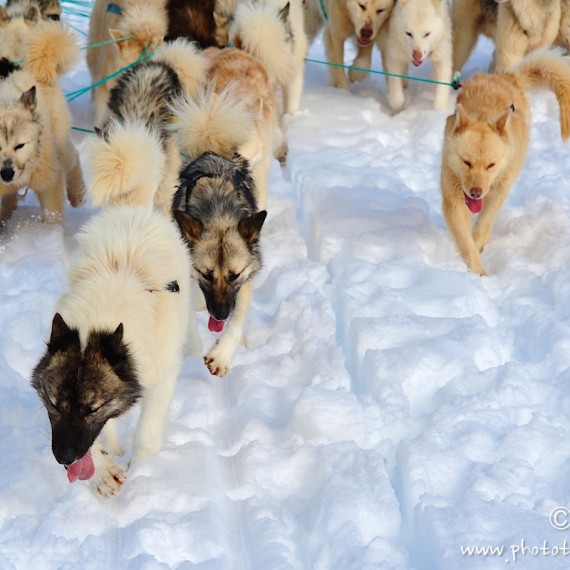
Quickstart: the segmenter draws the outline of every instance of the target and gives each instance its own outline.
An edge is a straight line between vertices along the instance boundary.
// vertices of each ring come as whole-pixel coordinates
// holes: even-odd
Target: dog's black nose
[[[71,447],[67,446],[58,448],[51,447],[55,458],[58,463],[67,466],[73,463],[77,459],[75,451]]]
[[[6,167],[1,169],[0,170],[0,176],[4,182],[10,182],[13,180],[14,176],[14,169],[10,167]]]

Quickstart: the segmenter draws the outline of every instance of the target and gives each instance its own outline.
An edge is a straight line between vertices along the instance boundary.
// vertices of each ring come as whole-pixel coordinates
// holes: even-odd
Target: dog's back
[[[216,24],[214,15],[215,5],[215,0],[169,0],[167,5],[168,19],[168,26],[167,39],[172,40],[181,37],[188,38],[197,42],[200,46],[205,47],[217,46],[216,35]]]
[[[58,310],[70,327],[78,329],[83,342],[93,330],[114,330],[121,322],[124,326],[125,340],[131,347],[143,387],[150,381],[149,371],[170,367],[169,361],[181,356],[190,314],[189,280],[190,266],[187,250],[176,227],[168,217],[147,207],[118,206],[108,208],[85,225],[78,233],[79,253],[70,275],[70,289],[59,301]],[[178,291],[173,292],[168,285],[175,281]]]

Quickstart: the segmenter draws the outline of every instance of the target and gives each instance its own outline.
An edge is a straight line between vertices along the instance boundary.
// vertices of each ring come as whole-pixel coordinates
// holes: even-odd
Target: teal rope
[[[71,4],[80,6],[88,8],[92,8],[94,5],[94,3],[88,0],[61,0],[61,4]]]
[[[94,134],[96,132],[93,130],[87,129],[79,127],[72,126],[71,129],[74,130],[81,132]]]
[[[75,31],[84,36],[84,37],[88,37],[88,34],[79,28],[68,22],[65,22],[67,25]]]
[[[112,39],[107,40],[89,45],[81,48],[83,50],[88,50],[96,48],[102,46],[110,44],[128,40],[134,38],[134,35],[130,35],[118,38]]]
[[[76,9],[64,6],[62,8],[62,12],[63,12],[70,15],[76,16],[80,16],[85,18],[89,18],[91,14]]]
[[[328,15],[325,8],[324,4],[324,0],[319,0],[321,12],[325,21],[328,21]]]
[[[382,71],[374,70],[341,64],[339,64],[306,58],[305,59],[306,62],[326,65],[336,67],[340,67],[345,69],[349,69],[387,76],[397,77],[414,81],[424,82],[428,83],[446,85],[452,87],[455,91],[462,87],[460,80],[460,74],[456,74],[453,81],[451,83],[438,81],[430,79],[398,74]]]
[[[150,54],[146,56],[146,52],[150,49],[150,44],[147,45],[136,60],[130,64],[124,67],[94,83],[86,87],[66,94],[66,98],[69,103],[84,94],[107,82],[107,81],[116,77],[125,71],[131,68],[140,62],[146,61],[152,57],[156,48],[154,48]]]

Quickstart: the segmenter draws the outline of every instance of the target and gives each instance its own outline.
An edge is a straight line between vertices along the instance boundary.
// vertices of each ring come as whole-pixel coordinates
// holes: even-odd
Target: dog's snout
[[[481,198],[483,192],[481,188],[479,187],[474,187],[470,189],[469,194],[471,198],[477,200]]]
[[[15,173],[13,168],[11,167],[2,167],[0,170],[0,176],[4,182],[10,182],[13,180],[14,176]]]

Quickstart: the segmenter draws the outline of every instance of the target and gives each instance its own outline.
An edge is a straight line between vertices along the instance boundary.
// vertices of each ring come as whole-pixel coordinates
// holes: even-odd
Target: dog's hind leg
[[[226,324],[222,335],[210,350],[204,359],[205,363],[212,375],[223,377],[228,374],[233,357],[242,339],[244,324],[248,309],[252,299],[253,287],[252,281],[248,281],[241,288],[238,294],[236,302],[236,306],[230,318]]]

